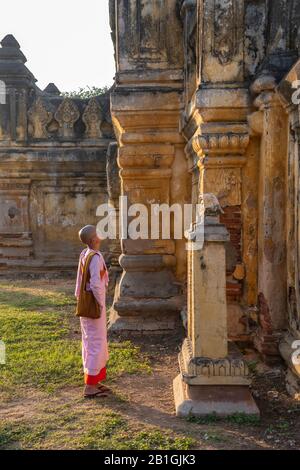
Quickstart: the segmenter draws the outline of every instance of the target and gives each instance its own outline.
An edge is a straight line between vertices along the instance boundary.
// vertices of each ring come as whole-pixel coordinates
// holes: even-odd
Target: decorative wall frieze
[[[200,156],[205,155],[209,156],[230,155],[243,155],[250,141],[248,125],[244,124],[218,123],[219,124],[211,123],[201,125],[198,131],[192,139],[191,142],[192,149]]]
[[[198,151],[201,149],[205,154],[210,155],[223,154],[244,153],[249,143],[250,138],[248,133],[237,134],[231,133],[226,134],[202,134],[195,137],[193,141],[193,145],[194,149]]]
[[[119,153],[119,165],[123,168],[170,168],[173,162],[174,158],[174,154],[162,154],[154,152],[153,154],[139,155],[131,155],[126,152],[122,152],[122,148]]]
[[[87,105],[83,114],[82,119],[86,126],[86,137],[93,139],[98,139],[104,137],[101,130],[101,126],[103,119],[103,115],[102,110],[96,98],[92,98]]]
[[[185,382],[191,385],[223,385],[227,384],[238,385],[248,385],[250,381],[249,378],[249,369],[247,363],[239,355],[229,352],[229,355],[225,358],[216,359],[204,357],[194,357],[192,343],[190,338],[186,338],[183,345],[179,358],[180,367],[183,378]]]
[[[77,122],[80,116],[79,110],[76,104],[70,98],[65,98],[57,110],[55,114],[55,118],[59,125],[59,136],[63,138],[72,138],[75,136],[74,127],[75,123]]]
[[[38,97],[28,112],[29,124],[29,134],[35,139],[46,139],[50,136],[47,129],[48,123],[49,125],[53,118],[53,108],[49,104],[44,101],[42,97]]]

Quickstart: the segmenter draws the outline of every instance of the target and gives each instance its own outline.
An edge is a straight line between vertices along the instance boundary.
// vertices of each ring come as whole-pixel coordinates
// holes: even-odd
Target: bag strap
[[[81,286],[81,293],[85,292],[87,280],[88,279],[89,269],[90,263],[94,255],[96,255],[96,253],[92,252],[87,256],[83,269],[83,272]]]

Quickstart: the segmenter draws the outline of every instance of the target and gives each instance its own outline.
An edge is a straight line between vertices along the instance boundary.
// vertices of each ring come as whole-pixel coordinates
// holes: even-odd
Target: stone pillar
[[[148,233],[141,234],[140,239],[132,239],[127,226],[126,207],[123,215],[120,265],[124,270],[116,290],[114,302],[110,317],[110,330],[115,331],[155,331],[160,333],[174,328],[183,304],[182,285],[186,269],[179,269],[179,260],[183,258],[181,244],[171,235],[164,240],[160,232],[158,237],[152,237],[150,217],[152,204],[183,204],[186,200],[186,179],[184,147],[184,140],[179,131],[178,126],[181,108],[183,52],[181,45],[182,29],[177,13],[176,0],[149,2],[142,2],[135,0],[110,0],[112,34],[115,46],[117,71],[115,88],[111,96],[112,119],[119,148],[118,155],[118,163],[120,170],[122,196],[127,198],[128,210],[132,204],[143,204],[148,210]],[[128,224],[139,214],[128,216]]]
[[[279,347],[281,354],[287,365],[286,378],[286,382],[287,390],[294,399],[300,400],[300,366],[299,362],[300,356],[300,286],[299,282],[300,276],[300,218],[299,195],[300,187],[299,183],[300,161],[300,119],[299,88],[295,88],[296,80],[300,82],[300,59],[278,86],[278,92],[287,113],[289,122],[288,131],[288,142],[286,159],[287,177],[286,233],[287,247],[287,280],[286,285],[287,301],[288,327],[280,343]]]
[[[150,204],[170,204],[170,182],[172,174],[171,166],[174,159],[175,147],[167,144],[144,144],[120,147],[118,160],[120,168],[122,195],[127,197],[128,208],[134,204],[143,204],[148,210],[149,219],[148,228],[148,238],[134,240],[129,236],[127,224],[132,220],[128,218],[124,207],[124,217],[121,213],[123,237],[121,241],[122,253],[120,260],[120,264],[123,269],[123,273],[116,290],[114,303],[110,319],[112,331],[145,331],[149,330],[161,332],[173,329],[182,305],[181,286],[176,282],[174,271],[176,266],[175,241],[168,239],[151,239]]]
[[[240,355],[237,349],[228,345],[226,295],[226,276],[225,243],[229,240],[229,235],[225,227],[220,222],[220,215],[221,211],[217,198],[211,194],[201,195],[204,217],[204,221],[196,223],[194,230],[190,234],[189,246],[188,287],[189,291],[188,314],[188,336],[184,342],[179,358],[180,375],[173,381],[176,411],[177,416],[200,416],[215,413],[220,416],[241,413],[256,415],[260,414],[249,391],[249,373],[247,365]],[[199,237],[204,227],[204,246],[199,250]]]
[[[113,142],[108,145],[107,156],[106,174],[107,178],[107,187],[109,200],[108,201],[109,205],[114,211],[116,230],[116,240],[111,240],[109,247],[109,275],[110,279],[108,295],[112,298],[114,297],[115,288],[121,274],[122,270],[119,263],[119,258],[121,254],[121,250],[119,228],[118,219],[119,221],[119,200],[121,193],[121,188],[118,163],[117,164],[118,150],[117,142]]]
[[[279,355],[278,344],[287,320],[286,311],[286,237],[285,233],[286,221],[286,160],[287,138],[287,118],[278,95],[275,91],[276,81],[271,75],[263,75],[254,82],[252,89],[258,96],[254,104],[259,108],[261,119],[255,119],[261,122],[262,126],[259,180],[259,210],[258,233],[258,292],[259,328],[255,341],[255,345],[267,362],[272,363],[277,361]]]

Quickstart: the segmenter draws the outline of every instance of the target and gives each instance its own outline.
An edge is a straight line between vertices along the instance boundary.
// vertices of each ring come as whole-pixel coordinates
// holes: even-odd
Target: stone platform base
[[[197,386],[189,386],[184,382],[179,374],[173,382],[173,388],[175,401],[176,415],[179,417],[186,417],[190,416],[199,417],[215,414],[220,417],[226,417],[238,413],[260,417],[260,412],[247,386]]]
[[[179,314],[167,314],[163,315],[162,313],[156,316],[152,315],[147,317],[140,315],[130,317],[126,316],[123,317],[118,315],[118,314],[115,310],[111,309],[110,313],[109,328],[109,333],[131,333],[129,332],[139,333],[143,334],[144,333],[150,332],[154,334],[159,334],[168,333],[174,330],[181,325],[180,318]]]

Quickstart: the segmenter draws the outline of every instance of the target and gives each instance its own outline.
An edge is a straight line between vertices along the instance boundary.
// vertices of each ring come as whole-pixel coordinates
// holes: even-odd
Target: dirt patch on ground
[[[253,393],[262,414],[261,422],[255,425],[245,422],[229,422],[225,420],[215,421],[190,422],[176,417],[174,411],[172,381],[179,372],[177,358],[182,332],[178,332],[171,337],[135,338],[135,342],[141,347],[142,353],[147,355],[153,368],[151,374],[123,375],[111,383],[113,394],[110,398],[85,401],[82,397],[82,387],[61,390],[51,397],[35,390],[24,390],[23,399],[0,404],[0,419],[11,420],[17,424],[25,419],[33,422],[45,418],[50,409],[57,411],[66,407],[82,414],[100,412],[105,409],[113,410],[126,418],[132,427],[159,428],[168,432],[192,437],[196,441],[198,449],[300,449],[300,403],[295,402],[287,395],[284,385],[284,367],[270,368],[261,363],[257,357],[257,364],[253,379]],[[251,352],[252,359],[256,353]],[[116,337],[111,341],[119,341]]]
[[[245,351],[247,359],[251,361],[253,373],[252,391],[261,412],[261,422],[255,423],[236,417],[230,420],[217,420],[213,417],[193,422],[175,417],[172,384],[174,378],[179,374],[178,356],[185,332],[181,329],[164,336],[150,335],[129,337],[130,341],[140,348],[141,358],[145,356],[150,364],[151,372],[143,371],[133,374],[123,373],[115,378],[109,383],[114,394],[106,399],[84,400],[81,386],[61,387],[51,394],[27,384],[18,386],[17,397],[8,397],[0,402],[0,424],[4,422],[14,429],[17,441],[25,424],[29,438],[22,447],[30,448],[31,439],[29,427],[37,428],[32,436],[37,442],[36,448],[73,448],[73,437],[95,426],[104,413],[117,413],[127,421],[130,429],[150,431],[159,429],[163,434],[170,433],[175,437],[193,438],[193,448],[200,449],[300,449],[300,404],[289,397],[285,389],[285,370],[283,364],[275,368],[270,368],[261,362],[256,352],[251,349]],[[74,280],[66,278],[63,282],[45,277],[38,280],[38,291],[35,281],[26,282],[26,290],[31,289],[39,297],[43,289],[67,294],[73,297]],[[78,350],[80,346],[80,333],[76,318],[68,319],[69,324],[68,337],[78,340]],[[13,282],[16,287],[25,288],[24,280],[20,279]],[[111,342],[123,342],[125,337],[111,336]],[[74,308],[68,304],[56,307],[62,310]],[[3,430],[6,434],[3,438],[4,446],[7,433],[12,431]],[[40,305],[37,310],[43,311],[44,306]],[[50,303],[47,309],[55,307]],[[66,433],[61,436],[60,431]],[[15,445],[10,443],[7,447]]]
[[[215,448],[238,449],[300,449],[300,403],[290,398],[286,392],[285,385],[285,370],[283,365],[276,368],[271,368],[262,363],[258,355],[252,350],[247,351],[249,358],[257,363],[253,375],[252,391],[261,412],[261,422],[256,424],[227,422],[227,419],[211,423],[209,418],[207,422],[193,423],[175,417],[174,408],[172,382],[179,372],[177,356],[180,348],[179,344],[183,337],[182,331],[172,337],[154,338],[155,342],[146,338],[136,338],[136,342],[140,344],[142,351],[148,354],[151,359],[153,372],[150,377],[139,377],[138,379],[128,376],[116,382],[115,386],[117,390],[124,393],[128,396],[130,405],[128,416],[156,426],[163,426],[167,428],[191,434],[195,439],[200,437],[199,448],[203,448],[203,440],[212,441]]]

